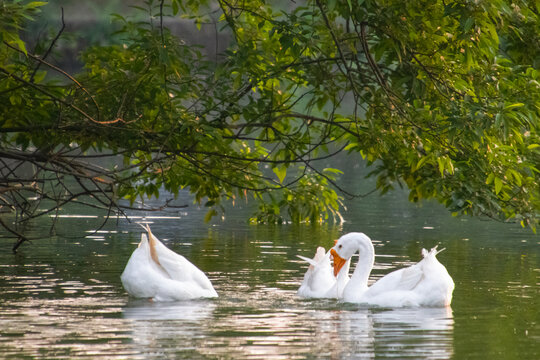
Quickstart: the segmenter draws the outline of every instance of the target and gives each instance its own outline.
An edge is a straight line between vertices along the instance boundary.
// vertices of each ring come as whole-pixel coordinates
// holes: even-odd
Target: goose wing
[[[181,282],[187,282],[204,290],[215,291],[208,277],[197,267],[184,257],[167,248],[158,238],[154,236],[148,227],[148,231],[150,248],[154,249],[153,255],[151,255],[152,260],[161,268],[168,278]]]
[[[421,264],[419,263],[408,267],[394,271],[381,278],[368,288],[366,292],[366,296],[376,296],[382,293],[392,291],[406,291],[414,289],[419,284],[423,277],[424,273]]]

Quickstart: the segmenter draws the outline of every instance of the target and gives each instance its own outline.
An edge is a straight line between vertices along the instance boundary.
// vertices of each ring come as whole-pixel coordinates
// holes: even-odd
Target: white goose
[[[157,239],[152,233],[148,224],[146,228],[148,236],[143,233],[138,248],[134,250],[121,276],[121,280],[124,287],[130,295],[140,298],[149,298],[155,301],[166,301],[183,300],[206,297],[214,297],[218,296],[210,281],[204,273],[182,256],[170,250]]]
[[[402,307],[407,306],[416,307],[442,307],[449,306],[451,302],[454,283],[446,269],[436,258],[437,252],[436,247],[429,251],[422,249],[423,259],[419,262],[409,267],[391,272],[368,287],[368,279],[374,263],[374,248],[370,238],[362,233],[350,233],[341,237],[330,251],[334,260],[334,274],[338,275],[341,271],[347,270],[342,268],[346,261],[350,259],[354,253],[359,252],[359,261],[350,280],[343,291],[343,300],[347,302],[364,303],[387,307]]]
[[[324,247],[318,247],[315,256],[311,259],[298,255],[297,256],[310,264],[305,274],[301,285],[297,292],[298,296],[306,298],[340,298],[346,285],[349,280],[349,270],[350,260],[346,262],[344,268],[337,277],[333,275],[333,272],[330,260],[330,253],[325,252]]]

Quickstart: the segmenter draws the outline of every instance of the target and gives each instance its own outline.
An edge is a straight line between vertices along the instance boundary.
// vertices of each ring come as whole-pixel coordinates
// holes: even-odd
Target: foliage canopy
[[[69,202],[82,202],[117,212],[127,205],[119,200],[158,195],[162,187],[174,194],[185,188],[211,208],[208,216],[215,215],[224,201],[249,197],[262,200],[252,222],[319,221],[338,215],[342,196],[353,196],[335,182],[340,172],[334,169],[316,169],[315,162],[343,152],[360,153],[370,166],[382,194],[398,185],[408,187],[410,201],[435,198],[455,214],[483,215],[502,220],[512,220],[535,228],[540,207],[540,149],[539,130],[540,96],[540,28],[538,3],[521,0],[455,1],[348,0],[284,2],[281,8],[263,0],[147,1],[138,9],[146,14],[145,21],[114,14],[119,30],[110,36],[111,43],[91,45],[79,55],[84,68],[74,76],[47,61],[63,31],[30,51],[24,27],[46,3],[22,1],[0,2],[0,10],[0,205],[15,208],[22,222],[45,212],[34,212],[39,204],[52,211]],[[189,18],[198,26],[210,23],[232,39],[226,51],[213,58],[205,54],[200,47],[187,44],[164,25],[167,18]],[[105,161],[103,157],[122,155],[123,162]],[[31,172],[18,173],[27,163],[33,165]],[[30,191],[38,201],[28,201]]]

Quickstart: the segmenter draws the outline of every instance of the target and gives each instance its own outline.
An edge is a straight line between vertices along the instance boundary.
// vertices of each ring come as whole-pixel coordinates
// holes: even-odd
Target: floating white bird
[[[149,298],[155,301],[169,301],[218,296],[210,281],[202,271],[182,256],[170,250],[157,239],[152,233],[148,224],[146,228],[148,236],[143,233],[138,248],[134,250],[121,276],[122,284],[129,294],[138,298]]]
[[[391,272],[368,287],[368,279],[374,263],[374,248],[370,238],[362,233],[350,233],[341,237],[330,251],[334,260],[334,274],[338,275],[341,271],[349,271],[342,268],[346,261],[350,259],[354,253],[359,252],[359,260],[352,276],[343,291],[343,300],[347,302],[364,303],[387,307],[419,306],[424,307],[440,307],[449,306],[451,302],[454,283],[444,266],[437,260],[436,256],[439,252],[434,248],[429,251],[422,249],[423,259],[419,262],[409,267]]]
[[[311,259],[298,255],[297,256],[310,264],[305,274],[301,285],[297,292],[298,295],[305,298],[340,298],[349,278],[348,274],[349,270],[350,260],[346,262],[343,270],[338,276],[334,276],[330,260],[330,253],[325,251],[324,247],[318,247],[315,256]]]

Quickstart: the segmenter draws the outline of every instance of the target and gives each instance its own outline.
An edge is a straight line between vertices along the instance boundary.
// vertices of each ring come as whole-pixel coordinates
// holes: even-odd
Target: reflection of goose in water
[[[135,320],[181,320],[189,322],[199,322],[211,316],[215,308],[215,304],[209,300],[186,301],[172,302],[150,302],[144,299],[133,299],[128,302],[128,306],[125,307],[122,314],[124,318]]]
[[[390,310],[375,309],[363,307],[356,310],[338,312],[334,320],[334,329],[324,329],[334,341],[331,346],[334,350],[336,358],[351,358],[356,359],[375,358],[375,356],[395,358],[432,359],[450,359],[453,354],[453,321],[451,307],[435,308],[398,308]]]
[[[442,307],[449,306],[451,302],[454,283],[446,269],[436,258],[438,252],[435,247],[430,251],[423,249],[422,253],[424,258],[416,264],[387,274],[372,285],[368,287],[368,281],[374,262],[375,255],[373,245],[370,238],[362,233],[349,233],[341,237],[330,251],[334,259],[334,274],[338,275],[344,265],[355,253],[359,251],[359,259],[353,274],[343,292],[343,300],[356,303],[364,303],[386,307],[420,306],[427,307]]]
[[[185,258],[169,249],[158,240],[152,233],[149,226],[147,225],[148,238],[143,232],[138,248],[134,250],[121,276],[122,284],[129,294],[138,298],[149,298],[156,301],[168,301],[183,300],[207,297],[218,297],[210,281],[203,272]]]
[[[435,331],[447,331],[451,332],[453,329],[453,315],[451,307],[432,308],[420,307],[418,308],[398,308],[390,310],[374,312],[372,317],[376,323],[383,323],[389,326],[394,325],[401,325],[412,330]]]
[[[198,348],[209,342],[210,337],[208,336],[209,324],[213,322],[216,305],[214,301],[202,299],[172,302],[150,302],[145,299],[130,299],[122,314],[124,320],[126,332],[129,336],[133,354],[126,357],[131,358],[160,359],[191,358],[198,353]]]

